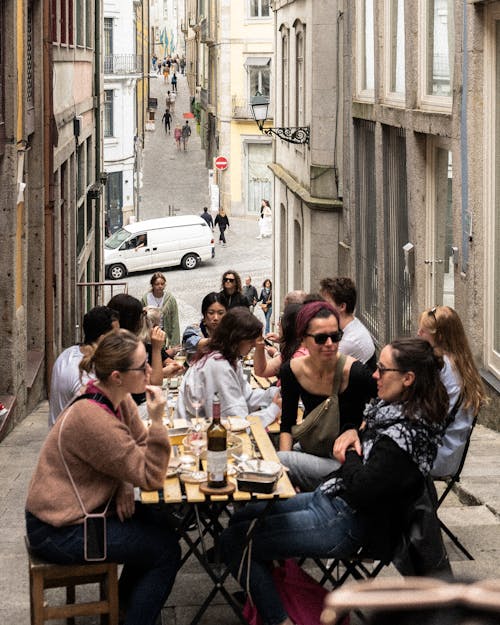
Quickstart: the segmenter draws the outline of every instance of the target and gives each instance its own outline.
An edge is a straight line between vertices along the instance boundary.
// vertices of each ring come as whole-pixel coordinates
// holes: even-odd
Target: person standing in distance
[[[205,221],[209,227],[213,229],[214,225],[213,219],[211,214],[208,212],[208,208],[204,206],[202,214],[200,215]]]
[[[257,290],[251,283],[251,276],[247,276],[245,279],[245,284],[242,289],[243,294],[247,300],[249,308],[253,313],[258,298],[258,294]]]
[[[166,108],[162,118],[163,123],[164,121],[165,131],[166,133],[171,134],[171,125],[172,117],[168,108]]]

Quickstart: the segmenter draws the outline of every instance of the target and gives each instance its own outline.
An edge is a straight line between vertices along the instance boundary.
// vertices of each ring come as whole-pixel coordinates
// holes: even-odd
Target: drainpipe
[[[101,62],[101,0],[95,0],[94,19],[94,46],[95,50],[94,61],[94,113],[95,135],[95,180],[96,184],[102,184],[102,193],[95,202],[95,263],[94,267],[96,282],[101,281],[103,276],[103,238],[105,214],[106,206],[104,182],[101,178],[101,172],[103,167],[102,156],[102,136],[101,113],[101,93],[102,89]]]
[[[463,0],[463,36],[462,40],[463,52],[462,77],[461,118],[461,138],[460,142],[461,170],[462,238],[462,272],[466,274],[469,254],[469,242],[472,231],[471,216],[468,210],[469,180],[468,179],[468,131],[467,127],[468,69],[468,51],[467,47],[468,43],[467,28],[467,0]]]
[[[52,5],[52,0],[47,0],[43,5],[43,143],[44,165],[44,248],[45,279],[44,283],[45,299],[44,303],[45,313],[45,379],[47,392],[50,387],[51,374],[54,361],[54,263],[53,256],[54,242],[53,238],[54,218],[53,158],[54,127],[53,112],[53,70],[51,25]]]

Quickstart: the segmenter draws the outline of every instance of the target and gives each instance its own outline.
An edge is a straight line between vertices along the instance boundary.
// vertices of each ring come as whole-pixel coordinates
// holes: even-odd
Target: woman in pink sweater
[[[107,333],[92,353],[82,359],[80,369],[87,371],[92,370],[97,379],[86,386],[84,397],[80,397],[67,408],[50,431],[41,451],[37,467],[30,483],[26,505],[27,532],[32,550],[43,558],[56,563],[76,563],[91,559],[104,559],[124,564],[119,586],[120,606],[125,614],[125,625],[153,625],[173,585],[180,560],[178,537],[164,525],[155,524],[150,511],[134,503],[133,486],[149,490],[162,488],[170,453],[170,445],[167,431],[162,421],[165,408],[165,400],[160,389],[149,385],[150,371],[144,344],[128,331],[122,329]],[[146,428],[140,418],[131,394],[145,391],[151,426]],[[93,542],[89,541],[90,527],[87,515],[105,513],[105,524],[100,518]],[[89,529],[85,542],[84,525]]]

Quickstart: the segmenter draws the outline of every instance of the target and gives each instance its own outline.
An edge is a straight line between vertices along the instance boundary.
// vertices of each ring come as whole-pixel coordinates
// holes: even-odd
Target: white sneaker
[[[261,238],[262,240],[262,236],[260,235],[255,238],[260,240]]]

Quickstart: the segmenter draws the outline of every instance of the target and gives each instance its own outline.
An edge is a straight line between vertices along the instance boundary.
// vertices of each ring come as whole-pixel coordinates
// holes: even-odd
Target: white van
[[[200,262],[213,258],[215,254],[213,233],[202,217],[191,215],[182,215],[153,219],[129,224],[114,232],[104,243],[104,259],[106,276],[115,280],[121,279],[131,272],[180,265],[185,269],[194,269]]]

